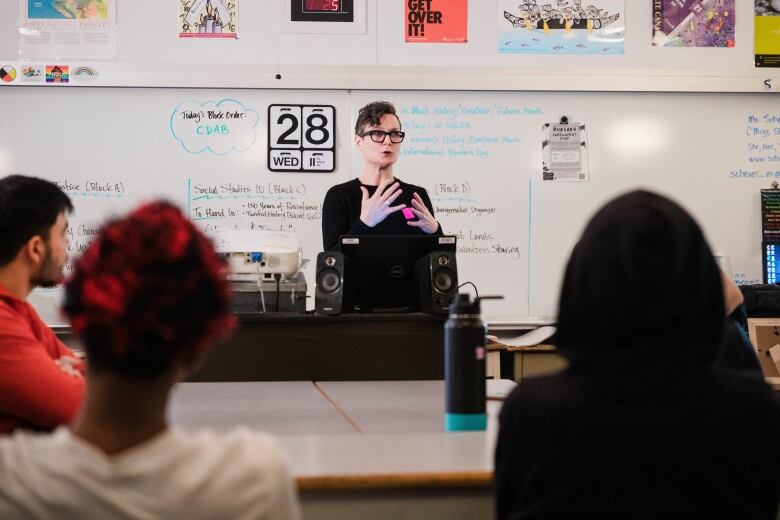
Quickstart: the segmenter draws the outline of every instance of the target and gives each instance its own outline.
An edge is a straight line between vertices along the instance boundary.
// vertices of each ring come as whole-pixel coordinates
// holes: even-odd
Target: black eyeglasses
[[[402,142],[405,137],[405,132],[399,131],[392,131],[388,132],[380,130],[371,130],[360,134],[360,137],[364,137],[369,136],[373,142],[380,143],[384,143],[386,136],[389,136],[391,143],[397,144]]]

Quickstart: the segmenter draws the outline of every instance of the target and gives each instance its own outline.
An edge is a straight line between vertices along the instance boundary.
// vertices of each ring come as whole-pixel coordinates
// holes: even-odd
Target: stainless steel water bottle
[[[486,328],[481,317],[479,297],[472,301],[469,294],[463,293],[456,295],[454,302],[450,307],[449,317],[445,324],[444,340],[445,344],[445,431],[485,430],[487,422],[486,406]]]

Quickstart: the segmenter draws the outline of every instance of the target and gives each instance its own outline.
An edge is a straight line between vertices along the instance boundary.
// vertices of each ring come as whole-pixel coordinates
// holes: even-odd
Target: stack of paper
[[[552,326],[544,326],[532,330],[521,335],[511,338],[500,338],[490,335],[487,336],[492,342],[511,347],[527,347],[541,344],[552,336],[556,331],[556,327]]]

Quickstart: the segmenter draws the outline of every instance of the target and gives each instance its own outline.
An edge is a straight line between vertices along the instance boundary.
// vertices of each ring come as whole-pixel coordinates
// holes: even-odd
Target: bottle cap
[[[471,295],[467,293],[458,293],[450,307],[450,314],[469,314],[473,315],[480,314],[481,310],[480,305],[480,300],[476,297],[473,302],[471,299]]]

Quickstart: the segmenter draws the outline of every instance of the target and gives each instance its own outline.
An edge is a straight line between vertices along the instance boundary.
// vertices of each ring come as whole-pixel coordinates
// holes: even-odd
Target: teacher
[[[402,181],[394,177],[393,166],[397,160],[401,144],[405,136],[394,106],[388,102],[381,101],[370,103],[360,109],[355,126],[354,142],[364,156],[362,174],[356,179],[331,187],[325,196],[322,213],[323,246],[325,251],[338,250],[340,237],[344,235],[381,235],[442,234],[441,227],[435,218],[431,201],[425,189]]]

